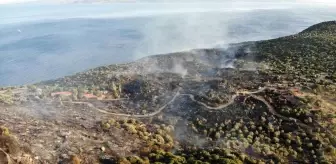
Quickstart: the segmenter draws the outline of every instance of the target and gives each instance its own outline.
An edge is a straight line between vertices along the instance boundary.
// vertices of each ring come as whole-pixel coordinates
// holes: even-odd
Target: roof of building
[[[51,96],[61,95],[68,96],[72,95],[72,92],[68,92],[64,91],[65,92],[55,92],[51,93]]]
[[[92,94],[87,93],[83,95],[85,96],[83,97],[88,98],[98,98],[98,97]]]

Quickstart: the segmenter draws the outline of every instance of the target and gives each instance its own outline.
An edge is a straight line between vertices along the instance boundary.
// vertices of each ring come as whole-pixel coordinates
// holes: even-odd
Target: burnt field
[[[0,119],[1,127],[0,151],[4,162],[40,163],[193,163],[332,163],[335,159],[336,152],[335,99],[335,52],[332,50],[336,44],[334,38],[335,22],[326,22],[314,26],[298,34],[273,40],[235,44],[226,49],[207,49],[153,56],[132,63],[104,66],[62,78],[19,87],[4,88],[0,90],[1,114]]]

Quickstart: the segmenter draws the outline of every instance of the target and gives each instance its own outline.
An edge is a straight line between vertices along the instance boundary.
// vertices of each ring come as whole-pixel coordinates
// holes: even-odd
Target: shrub
[[[137,132],[137,131],[134,125],[128,124],[124,124],[125,129],[131,133],[136,134]]]
[[[80,164],[81,162],[80,158],[77,156],[76,155],[72,155],[71,158],[71,164]]]
[[[7,136],[11,135],[10,134],[9,129],[7,127],[1,126],[0,129],[0,135]]]
[[[0,94],[0,103],[4,103],[5,104],[10,105],[14,103],[13,96],[11,92],[7,93]]]

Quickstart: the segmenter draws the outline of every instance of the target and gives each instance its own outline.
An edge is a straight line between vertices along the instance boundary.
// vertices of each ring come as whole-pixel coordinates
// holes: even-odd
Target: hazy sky
[[[51,5],[57,3],[62,2],[62,4],[65,2],[95,2],[102,1],[106,2],[106,0],[0,0],[0,17],[1,21],[0,24],[16,23],[20,23],[28,21],[34,21],[56,19],[63,19],[72,18],[107,17],[111,18],[116,17],[123,17],[146,16],[177,13],[191,13],[215,11],[219,12],[242,11],[246,11],[262,9],[279,9],[302,8],[311,7],[309,8],[324,7],[336,7],[336,2],[333,0],[280,0],[276,1],[272,0],[222,0],[147,0],[109,0],[113,2],[136,2],[134,3],[122,3],[110,4],[109,6],[91,5],[87,3],[63,6]],[[131,4],[137,4],[135,5],[129,5]]]
[[[60,3],[68,2],[72,3],[73,2],[100,2],[104,1],[104,2],[108,1],[113,2],[156,2],[183,2],[184,1],[179,0],[0,0],[0,4],[16,3],[33,2],[31,1],[44,2],[62,2]],[[334,5],[336,4],[335,0],[280,0],[276,1],[272,0],[257,0],[260,2],[273,2],[282,3],[284,2],[289,3],[287,2],[296,3],[302,3],[311,4],[311,3],[323,5],[329,5],[333,4]],[[208,1],[215,2],[229,2],[227,1],[235,2],[232,0],[205,0],[202,2],[210,2]],[[257,2],[254,0],[244,0],[244,2]],[[184,0],[185,3],[186,2],[194,2],[196,1],[194,0]],[[195,2],[201,2],[199,0]]]

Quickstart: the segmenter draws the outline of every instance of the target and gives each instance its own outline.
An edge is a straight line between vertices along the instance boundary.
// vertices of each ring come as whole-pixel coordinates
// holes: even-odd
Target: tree
[[[113,81],[109,86],[109,90],[111,90],[113,94],[114,98],[120,98],[120,93],[121,89],[120,92],[117,86]]]
[[[82,99],[83,98],[85,93],[85,89],[82,87],[78,87],[77,92],[78,90],[78,99]]]
[[[219,132],[216,132],[214,137],[215,139],[219,139],[221,135],[220,134]]]
[[[78,90],[79,89],[76,88],[72,89],[72,98],[73,100],[77,100],[78,98]]]

